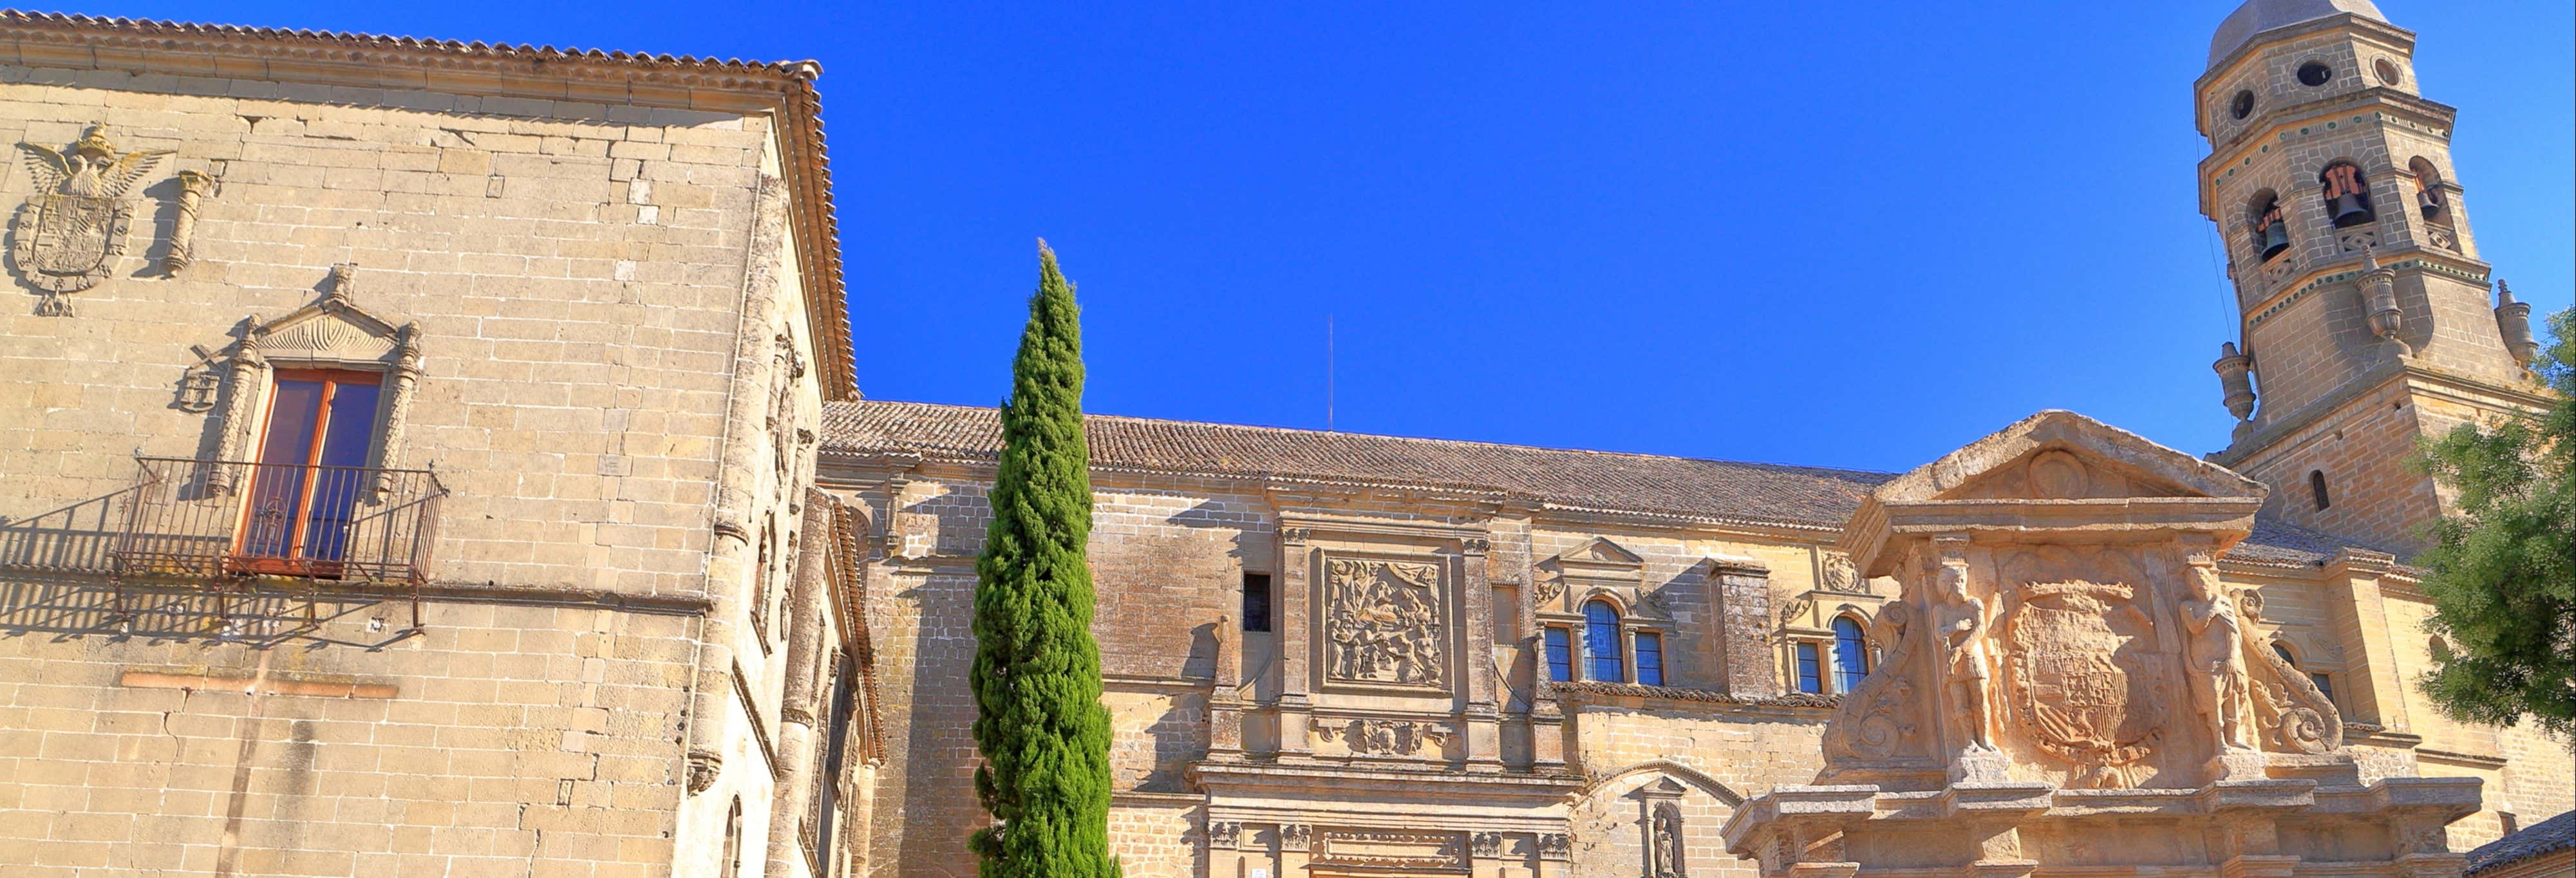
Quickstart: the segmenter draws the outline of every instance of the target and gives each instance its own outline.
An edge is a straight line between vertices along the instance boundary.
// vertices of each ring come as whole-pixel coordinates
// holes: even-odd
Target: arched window
[[[732,800],[726,819],[720,867],[723,878],[737,878],[741,873],[741,866],[743,841],[741,837],[742,809],[741,799],[738,795]]]
[[[1836,617],[1831,624],[1835,636],[1834,655],[1837,691],[1846,693],[1854,691],[1870,671],[1866,640],[1860,623],[1850,615]]]
[[[2319,175],[2326,210],[2334,225],[2339,228],[2366,224],[2375,221],[2376,217],[2369,195],[2366,181],[2357,165],[2349,161],[2337,161],[2328,165]]]
[[[2410,160],[2409,167],[2418,185],[2417,201],[2422,216],[2428,220],[2445,218],[2447,207],[2446,197],[2441,187],[2442,181],[2439,170],[2426,158],[2419,156]]]
[[[1586,604],[1584,610],[1586,624],[1584,647],[1587,658],[1587,678],[1607,682],[1627,682],[1619,614],[1608,601],[1596,599]]]
[[[2456,657],[2450,645],[2443,637],[2436,635],[2430,637],[2428,641],[2428,655],[2436,662],[2447,662]]]
[[[2309,486],[2311,490],[2314,507],[2318,510],[2324,510],[2330,507],[2331,502],[2325,477],[2321,470],[2313,470],[2309,475]]]
[[[2283,661],[2288,663],[2295,668],[2298,663],[2294,655],[2286,645],[2276,640],[2272,645],[2273,650]]]
[[[2249,220],[2252,240],[2259,260],[2268,261],[2289,249],[2290,241],[2285,217],[2277,196],[2268,190],[2257,194],[2249,206]]]

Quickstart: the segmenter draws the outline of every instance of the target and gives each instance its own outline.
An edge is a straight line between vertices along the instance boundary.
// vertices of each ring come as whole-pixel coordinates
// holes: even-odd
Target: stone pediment
[[[2230,546],[2246,532],[2268,489],[2260,483],[2225,468],[2070,411],[2048,410],[2031,416],[1886,483],[1865,500],[1845,530],[1842,546],[1868,576],[1888,575],[1886,546],[1906,534],[2005,530],[2086,532],[2097,537],[2125,529],[2178,529],[2211,531]]]
[[[1594,571],[1635,571],[1643,566],[1644,558],[1607,538],[1593,537],[1553,558],[1560,568]]]
[[[2071,411],[2047,409],[1883,484],[1872,497],[1883,502],[1960,499],[2103,499],[2137,497],[2262,497],[2266,489],[2258,482],[2184,452],[2178,451]]]
[[[355,285],[354,264],[333,267],[331,290],[322,298],[274,321],[255,322],[241,342],[241,348],[268,360],[322,364],[339,363],[390,363],[398,357],[404,342],[404,328],[359,307],[352,298]]]

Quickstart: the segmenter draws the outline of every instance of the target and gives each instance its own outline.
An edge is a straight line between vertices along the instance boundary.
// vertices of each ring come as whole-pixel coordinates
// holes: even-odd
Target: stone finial
[[[2500,278],[2497,282],[2497,304],[2494,311],[2500,334],[2508,352],[2517,364],[2528,365],[2537,355],[2540,347],[2534,337],[2530,323],[2531,303],[2516,301],[2508,287]]]
[[[2229,412],[2240,421],[2249,419],[2254,410],[2256,395],[2250,381],[2251,359],[2241,353],[2234,342],[2222,343],[2221,357],[2213,363],[2213,368],[2222,379],[2223,403]]]
[[[2394,292],[2394,270],[2381,265],[2375,256],[2375,247],[2364,250],[2363,286],[2368,308],[2368,319],[2372,332],[2384,342],[2399,342],[2398,336],[2403,327],[2403,315]]]

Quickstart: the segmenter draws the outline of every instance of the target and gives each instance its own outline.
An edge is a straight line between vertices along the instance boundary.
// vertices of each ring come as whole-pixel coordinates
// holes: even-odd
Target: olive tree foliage
[[[2576,748],[2576,307],[2550,317],[2551,337],[2533,368],[2558,396],[2546,409],[2461,426],[2422,445],[2416,462],[2456,495],[2455,511],[2431,525],[2432,547],[2413,560],[2428,572],[2422,586],[2435,608],[2428,627],[2448,643],[2434,655],[2436,666],[2419,683],[2442,713],[2459,721],[2508,726],[2526,715]]]

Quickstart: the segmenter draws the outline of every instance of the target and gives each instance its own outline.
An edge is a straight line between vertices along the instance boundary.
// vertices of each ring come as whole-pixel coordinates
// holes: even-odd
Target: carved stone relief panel
[[[1418,830],[1325,828],[1319,832],[1313,850],[1311,864],[1318,866],[1381,869],[1412,869],[1465,870],[1469,864],[1469,839],[1464,832]]]
[[[123,196],[138,181],[150,173],[171,150],[117,151],[103,126],[95,126],[64,152],[37,143],[19,143],[22,159],[37,190],[21,207],[11,224],[9,258],[21,279],[43,296],[35,312],[41,316],[70,316],[71,308],[66,295],[95,287],[113,273],[126,249],[136,204]]]
[[[1443,757],[1456,732],[1449,724],[1441,722],[1367,718],[1335,722],[1319,718],[1311,728],[1312,733],[1320,742],[1337,743],[1344,753],[1360,756]],[[1330,749],[1318,749],[1319,753],[1330,754]]]
[[[1327,683],[1446,692],[1448,682],[1448,637],[1444,564],[1435,561],[1411,562],[1375,558],[1331,557],[1324,562],[1323,641]]]
[[[1867,580],[1859,576],[1855,567],[1848,555],[1840,552],[1825,552],[1822,559],[1822,574],[1818,583],[1818,590],[1826,593],[1865,595],[1871,593]]]
[[[2125,552],[2047,546],[2009,554],[2001,563],[2001,581],[1995,584],[2003,606],[1994,628],[2001,647],[2001,701],[2018,737],[2068,770],[2064,785],[2079,788],[2138,788],[2152,771],[2148,758],[2166,741],[2168,720],[2182,681],[2174,679],[2166,638],[2157,625],[2155,589]]]

